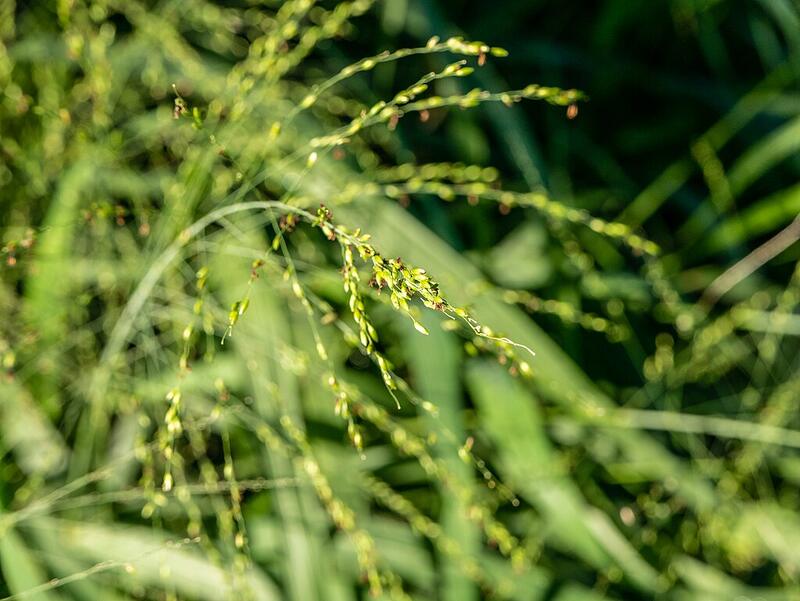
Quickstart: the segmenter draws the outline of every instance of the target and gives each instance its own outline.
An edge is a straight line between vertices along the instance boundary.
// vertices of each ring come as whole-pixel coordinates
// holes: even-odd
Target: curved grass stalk
[[[448,202],[459,196],[474,199],[487,199],[498,203],[506,210],[516,207],[530,207],[557,221],[562,221],[582,225],[599,234],[619,241],[638,253],[653,257],[660,253],[660,249],[655,243],[636,234],[625,224],[617,222],[609,222],[593,216],[587,211],[567,206],[551,199],[545,192],[519,192],[497,189],[481,182],[462,184],[437,181],[409,181],[411,182],[389,184],[375,187],[391,198],[397,198],[403,195],[416,194],[433,194]]]
[[[182,231],[179,237],[159,255],[150,267],[132,294],[110,334],[108,341],[100,357],[100,365],[107,364],[114,360],[124,345],[133,323],[144,305],[152,290],[168,266],[175,260],[187,243],[210,225],[227,216],[245,211],[274,209],[287,213],[299,213],[310,219],[315,218],[310,213],[277,201],[249,201],[221,207],[209,213]]]
[[[100,573],[115,569],[121,569],[127,571],[135,570],[135,563],[165,549],[177,549],[188,546],[199,544],[202,540],[198,537],[193,538],[186,538],[174,541],[168,541],[164,544],[137,555],[125,561],[109,560],[99,562],[84,570],[64,577],[51,579],[47,582],[23,592],[1,598],[0,601],[16,601],[29,598],[93,576]]]
[[[366,58],[345,67],[336,74],[317,86],[312,87],[311,91],[293,110],[286,119],[285,124],[288,125],[298,114],[314,105],[320,97],[328,90],[349,78],[361,73],[374,69],[377,65],[416,55],[442,53],[447,52],[472,56],[490,53],[496,56],[503,56],[507,54],[503,48],[491,47],[481,42],[465,42],[459,38],[451,38],[444,42],[438,42],[438,38],[432,38],[426,46],[388,51]]]

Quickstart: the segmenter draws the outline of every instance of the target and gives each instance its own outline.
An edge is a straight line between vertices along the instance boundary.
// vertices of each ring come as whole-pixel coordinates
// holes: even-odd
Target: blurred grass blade
[[[67,448],[60,434],[30,395],[19,383],[0,379],[0,434],[2,434],[2,444],[13,451],[20,467],[25,473],[32,476],[52,475],[62,470],[66,464],[68,453]]]
[[[47,583],[48,577],[35,557],[34,552],[25,545],[23,539],[17,531],[9,528],[0,533],[0,565],[4,582],[12,596],[18,596],[22,599],[33,601],[57,601],[62,598],[57,593],[50,591],[35,593],[30,593],[31,590]]]
[[[429,336],[420,336],[406,327],[404,331],[411,375],[421,396],[435,403],[438,409],[438,417],[434,419],[427,415],[425,421],[428,429],[437,433],[439,441],[436,447],[439,457],[463,487],[472,487],[470,468],[458,457],[458,448],[466,439],[463,418],[462,394],[459,379],[459,369],[462,359],[458,343],[453,335],[442,330],[441,318],[426,312],[420,320],[429,332]],[[442,513],[439,519],[444,535],[457,542],[462,552],[469,557],[475,557],[479,548],[480,536],[476,525],[467,518],[467,505],[459,495],[454,495],[446,485],[440,483],[440,493],[443,499]],[[444,565],[441,596],[442,601],[467,601],[478,598],[475,586],[464,575],[456,563],[443,555],[440,559]]]
[[[205,557],[188,546],[177,548],[175,543],[145,527],[134,527],[117,524],[63,521],[50,518],[40,518],[31,526],[46,530],[59,541],[63,553],[86,561],[86,567],[101,562],[120,562],[122,566],[112,572],[121,588],[132,588],[142,585],[166,591],[175,590],[179,596],[201,600],[217,601],[221,598],[228,598],[234,590],[229,568],[213,564]],[[282,598],[274,584],[260,571],[250,569],[246,574],[245,580],[241,585],[257,601],[276,601]],[[131,569],[122,569],[126,565],[130,565]]]
[[[478,408],[484,427],[498,450],[501,461],[501,470],[527,500],[539,510],[548,524],[548,538],[564,550],[576,554],[599,569],[608,569],[613,562],[620,566],[628,579],[644,590],[654,592],[662,589],[657,572],[641,558],[603,513],[588,506],[574,482],[558,468],[561,463],[553,451],[533,397],[499,365],[476,361],[468,366],[467,381]]]

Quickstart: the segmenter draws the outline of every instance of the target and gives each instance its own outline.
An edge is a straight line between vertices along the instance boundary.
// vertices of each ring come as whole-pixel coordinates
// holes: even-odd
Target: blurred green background
[[[592,601],[599,599],[800,599],[800,426],[798,422],[800,305],[800,161],[800,5],[792,0],[612,0],[603,2],[395,0],[374,1],[0,0],[0,600],[117,599],[390,599]],[[476,321],[455,321],[415,300],[393,307],[389,292],[373,285],[370,260],[347,262],[345,236],[358,228],[381,255],[424,270],[438,282],[445,312],[460,306]],[[425,91],[412,88],[427,73],[438,73]],[[342,285],[359,272],[358,293]],[[365,318],[377,334],[364,345]]]

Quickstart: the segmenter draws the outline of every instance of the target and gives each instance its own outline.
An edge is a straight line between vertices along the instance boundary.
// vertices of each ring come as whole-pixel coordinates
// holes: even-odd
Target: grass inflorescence
[[[732,215],[738,197],[793,148],[792,122],[725,172],[731,137],[764,110],[772,123],[795,109],[788,94],[772,109],[755,93],[687,147],[688,154],[622,210],[618,196],[631,179],[601,147],[580,158],[602,170],[608,185],[580,193],[565,171],[541,178],[519,114],[532,105],[538,124],[560,131],[567,146],[595,101],[580,90],[541,83],[504,84],[493,74],[502,61],[528,58],[483,41],[418,33],[396,50],[352,50],[353,41],[365,37],[374,1],[215,4],[201,0],[151,5],[136,1],[18,3],[0,0],[0,261],[0,599],[359,599],[461,599],[724,598],[797,594],[797,428],[795,411],[800,273],[792,249],[793,190]],[[675,232],[649,220],[676,190],[702,182],[709,199]],[[697,264],[731,238],[732,265]],[[789,69],[775,68],[770,99],[793,80]],[[403,2],[379,8],[387,24]],[[760,16],[751,27],[763,37],[772,34]],[[713,220],[723,221],[722,234],[705,235]],[[761,275],[767,262],[780,277]]]

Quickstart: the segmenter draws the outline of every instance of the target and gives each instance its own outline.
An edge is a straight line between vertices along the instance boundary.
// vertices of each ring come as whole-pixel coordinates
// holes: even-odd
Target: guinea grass
[[[714,98],[714,121],[698,133],[674,125],[684,154],[664,160],[671,143],[657,117],[625,132],[660,158],[657,171],[626,160],[621,139],[592,140],[592,106],[604,85],[579,92],[561,71],[565,55],[554,42],[530,46],[551,68],[530,80],[532,54],[514,52],[514,18],[490,37],[513,51],[462,36],[447,20],[444,2],[382,4],[383,23],[399,36],[392,51],[371,35],[373,3],[290,0],[272,8],[191,1],[149,7],[137,2],[20,5],[0,0],[0,191],[3,195],[0,351],[0,508],[0,599],[33,598],[461,599],[728,598],[734,595],[785,598],[797,592],[796,338],[790,326],[798,305],[796,253],[790,243],[757,265],[749,258],[793,219],[796,111],[788,91],[796,81],[795,12],[788,3],[727,13],[726,6],[674,7],[675,23],[697,22],[698,53],[710,66],[706,87],[685,82],[697,104]],[[660,9],[613,3],[601,8],[588,40],[621,39],[630,23],[649,32],[665,18]],[[727,18],[742,19],[761,62],[752,89],[729,88],[735,62]],[[698,105],[674,103],[676,115],[694,123]],[[587,185],[581,164],[603,176]],[[482,26],[501,23],[497,14],[486,14]],[[529,225],[541,236],[514,236]],[[638,100],[619,91],[618,106]],[[497,168],[467,158],[488,156]],[[532,274],[523,261],[547,266]]]

